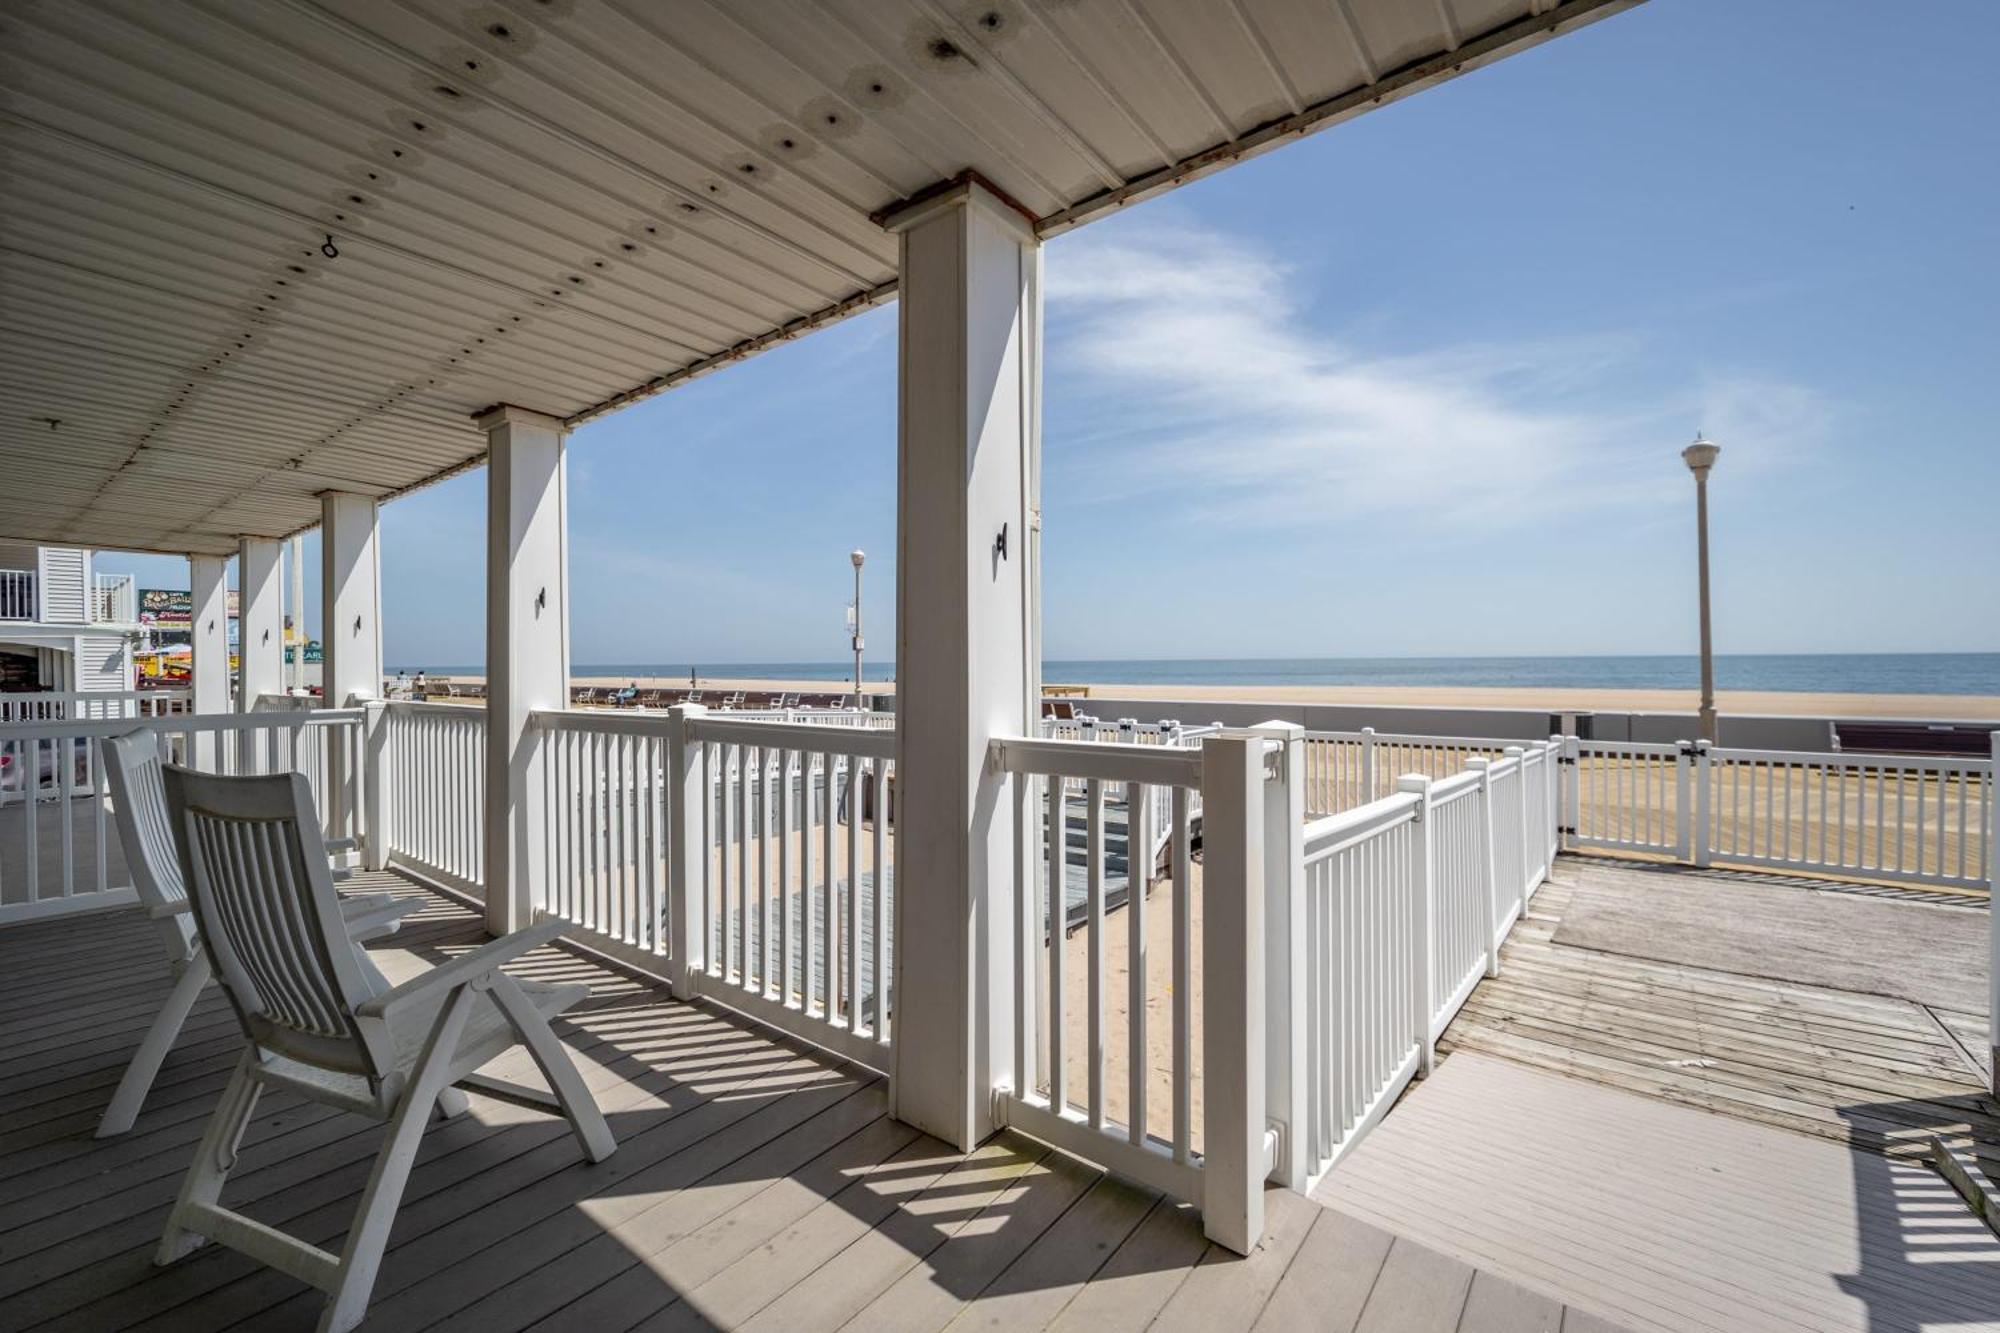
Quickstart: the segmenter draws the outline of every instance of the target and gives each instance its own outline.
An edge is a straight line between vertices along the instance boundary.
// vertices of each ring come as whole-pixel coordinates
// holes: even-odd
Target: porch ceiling
[[[0,492],[0,535],[87,545],[226,553],[240,534],[283,535],[318,521],[317,492],[338,488],[387,497],[480,461],[484,441],[470,414],[500,400],[580,421],[893,296],[897,245],[870,215],[969,167],[1055,232],[1636,2],[1623,0],[1027,0],[680,0],[318,0],[0,0],[0,458],[12,483]]]

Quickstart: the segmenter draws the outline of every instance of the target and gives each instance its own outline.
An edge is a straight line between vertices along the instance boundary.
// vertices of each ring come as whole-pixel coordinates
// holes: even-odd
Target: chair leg
[[[594,1098],[544,1016],[530,1002],[510,975],[497,971],[490,976],[490,991],[553,1090],[581,1146],[592,1162],[602,1162],[616,1149],[616,1142]]]
[[[153,1261],[159,1265],[167,1265],[205,1243],[206,1237],[185,1225],[193,1210],[200,1205],[215,1205],[234,1162],[243,1135],[253,1115],[261,1089],[254,1076],[257,1058],[254,1048],[246,1047],[210,1121],[186,1176]]]
[[[459,986],[441,1010],[395,1111],[339,1258],[338,1278],[320,1318],[318,1333],[345,1333],[363,1321],[398,1207],[431,1111],[446,1088],[454,1051],[475,998],[469,987]]]
[[[439,1094],[435,1104],[440,1117],[446,1120],[453,1119],[469,1110],[470,1105],[468,1093],[455,1086],[444,1088]]]
[[[213,974],[206,953],[198,950],[188,962],[127,1067],[95,1133],[101,1138],[123,1134],[132,1128],[162,1064],[175,1041],[201,991]]]

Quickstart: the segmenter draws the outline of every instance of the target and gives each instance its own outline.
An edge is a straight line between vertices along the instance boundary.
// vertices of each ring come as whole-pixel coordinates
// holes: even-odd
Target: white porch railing
[[[895,733],[872,726],[765,721],[682,706],[665,714],[584,710],[538,713],[549,863],[538,907],[579,925],[585,942],[666,973],[684,995],[703,995],[874,1068],[887,1069],[892,1022]]]
[[[382,850],[389,863],[405,867],[476,899],[483,897],[486,817],[486,711],[457,705],[396,701],[371,705],[369,769],[379,787]]]
[[[1266,906],[1274,958],[1289,950],[1291,985],[1276,991],[1269,1021],[1272,1058],[1301,1072],[1273,1080],[1270,1105],[1286,1146],[1276,1177],[1302,1189],[1324,1174],[1382,1116],[1411,1079],[1430,1067],[1436,1041],[1484,975],[1498,975],[1500,945],[1546,873],[1556,836],[1555,741],[1510,748],[1503,759],[1471,758],[1464,771],[1439,781],[1419,773],[1401,776],[1396,793],[1304,826],[1301,878],[1295,890],[1278,881]],[[1287,922],[1302,938],[1285,938]]]
[[[159,717],[187,713],[191,707],[189,690],[140,690],[136,691],[29,692],[0,693],[0,724],[23,722]]]
[[[36,721],[0,724],[0,923],[126,904],[133,899],[110,810],[101,752],[103,739],[146,725],[164,736],[171,759],[206,771],[228,773],[299,771],[308,777],[329,839],[358,838],[361,831],[362,709],[303,712]]]
[[[1242,1078],[1200,1080],[1196,1067],[1195,996],[1202,995],[1204,1024],[1237,1030],[1210,1002],[1227,1004],[1226,978],[1247,966],[1242,956],[1218,964],[1204,950],[1205,940],[1241,938],[1249,894],[1211,857],[1197,907],[1191,851],[1207,759],[1205,751],[1155,743],[1026,738],[995,741],[992,760],[1013,776],[1017,863],[1013,983],[1016,1086],[998,1091],[1000,1119],[1027,1133],[1187,1200],[1203,1201],[1217,1125],[1241,1125],[1252,1112],[1244,1102]],[[1114,791],[1127,811],[1157,809],[1153,792],[1163,797],[1171,895],[1167,904],[1149,904],[1147,865],[1127,855],[1122,941],[1126,994],[1113,996],[1107,886],[1112,876],[1107,806]],[[1164,909],[1170,916],[1164,934],[1165,968],[1153,963],[1151,915]],[[1154,998],[1168,1017],[1164,1061],[1155,1053]],[[1071,898],[1082,897],[1081,948],[1070,947]],[[1123,1050],[1114,1068],[1111,1008],[1122,1008]],[[1081,813],[1082,867],[1073,865],[1071,823]],[[1069,795],[1072,785],[1081,787],[1080,812]],[[1254,1176],[1266,1169],[1260,1153]]]

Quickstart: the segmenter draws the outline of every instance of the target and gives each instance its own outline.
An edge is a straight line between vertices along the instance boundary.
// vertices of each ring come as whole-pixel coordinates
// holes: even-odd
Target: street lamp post
[[[859,711],[863,706],[862,685],[864,640],[863,636],[861,600],[862,592],[862,570],[866,554],[861,550],[857,549],[852,551],[850,556],[854,571],[854,591],[852,637],[852,649],[854,656],[854,708]]]
[[[1682,458],[1695,478],[1697,506],[1698,563],[1701,678],[1699,726],[1702,738],[1712,745],[1717,742],[1717,720],[1715,708],[1709,562],[1707,485],[1709,474],[1720,452],[1719,447],[1698,433],[1695,441],[1682,451]]]

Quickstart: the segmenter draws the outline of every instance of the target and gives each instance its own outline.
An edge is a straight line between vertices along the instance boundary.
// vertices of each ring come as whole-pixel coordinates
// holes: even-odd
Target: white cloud
[[[1414,355],[1380,355],[1312,327],[1291,269],[1237,238],[1191,227],[1077,235],[1051,254],[1047,265],[1055,373],[1081,379],[1082,431],[1108,446],[1090,477],[1095,494],[1152,490],[1184,494],[1199,511],[1230,521],[1317,521],[1368,514],[1487,532],[1546,515],[1649,498],[1685,484],[1667,451],[1699,424],[1722,439],[1738,427],[1791,448],[1802,447],[1825,417],[1815,395],[1796,386],[1766,384],[1748,376],[1680,389],[1660,389],[1631,338],[1601,337],[1447,347]]]

